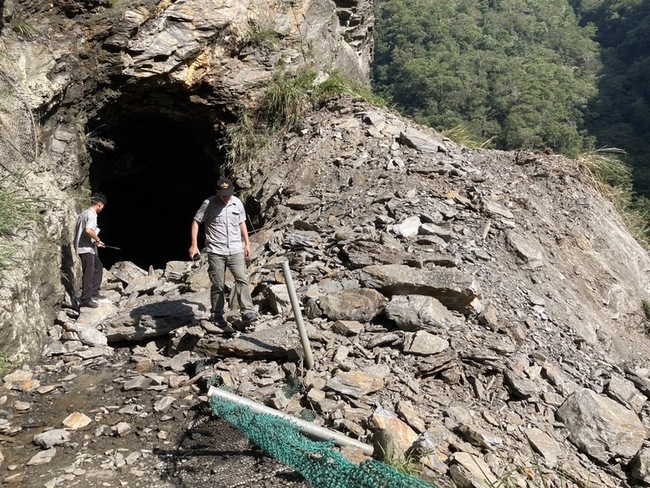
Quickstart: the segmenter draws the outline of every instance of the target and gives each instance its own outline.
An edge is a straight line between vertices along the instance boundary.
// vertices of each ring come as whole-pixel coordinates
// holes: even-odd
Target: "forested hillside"
[[[581,25],[597,25],[596,39],[601,46],[602,72],[598,82],[598,94],[588,112],[587,123],[590,132],[596,136],[600,144],[624,148],[628,154],[628,162],[634,167],[636,188],[638,192],[650,197],[650,3],[646,0],[572,0],[572,4],[581,17]]]
[[[466,0],[462,1],[376,0],[376,53],[372,76],[376,91],[404,113],[439,130],[463,129],[468,139],[477,143],[489,141],[492,147],[503,149],[549,149],[572,156],[591,149],[605,146],[622,148],[629,154],[628,162],[634,166],[638,192],[650,195],[650,171],[645,162],[650,152],[650,111],[647,106],[650,96],[650,2],[642,0]]]

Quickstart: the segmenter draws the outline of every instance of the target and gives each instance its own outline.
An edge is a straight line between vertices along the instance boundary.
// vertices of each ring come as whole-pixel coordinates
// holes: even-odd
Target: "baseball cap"
[[[216,192],[217,196],[230,196],[234,194],[234,186],[231,180],[227,178],[222,178],[217,181]]]

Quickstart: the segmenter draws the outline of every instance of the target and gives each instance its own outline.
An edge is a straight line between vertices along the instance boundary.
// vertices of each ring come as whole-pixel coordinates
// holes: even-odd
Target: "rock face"
[[[16,239],[19,261],[30,264],[3,275],[0,314],[0,343],[20,359],[35,358],[43,343],[46,317],[53,317],[57,304],[73,293],[79,269],[70,247],[74,216],[87,205],[87,180],[90,173],[96,191],[106,180],[101,161],[90,156],[126,143],[106,138],[106,121],[118,131],[141,132],[139,128],[130,129],[122,117],[191,123],[199,112],[205,140],[215,140],[207,152],[218,153],[224,125],[244,108],[258,104],[273,77],[286,66],[297,69],[304,64],[328,71],[335,68],[354,80],[366,81],[373,48],[372,36],[373,18],[371,2],[316,0],[281,2],[205,0],[125,2],[24,1],[6,0],[2,9],[4,28],[0,33],[3,56],[0,60],[0,91],[7,94],[0,108],[3,136],[0,140],[0,176],[20,176],[25,195],[48,199],[42,224]],[[125,155],[123,163],[119,157],[106,163],[111,170],[131,175],[133,158]],[[159,95],[169,87],[174,96]],[[57,274],[64,273],[65,288]]]
[[[249,162],[226,159],[220,145],[246,109],[257,105],[286,66],[315,65],[323,74],[333,67],[363,81],[372,53],[372,16],[370,3],[313,1],[283,3],[198,1],[44,2],[4,0],[0,83],[7,101],[0,106],[0,166],[3,175],[25,171],[17,190],[42,202],[35,224],[6,240],[17,249],[18,266],[2,274],[0,290],[0,348],[19,360],[38,359],[42,352],[62,369],[104,368],[117,344],[135,342],[130,359],[139,371],[169,370],[164,389],[175,393],[181,382],[199,381],[180,373],[216,358],[205,371],[229,388],[297,415],[306,404],[322,423],[397,454],[416,453],[436,483],[475,486],[537,463],[566,474],[575,485],[621,486],[632,480],[650,480],[647,445],[650,347],[642,304],[648,300],[650,260],[609,203],[590,184],[579,164],[561,157],[465,148],[392,112],[351,96],[333,96],[304,112],[291,129],[269,135],[270,143]],[[184,261],[192,213],[212,189],[214,169],[233,176],[250,213],[254,248],[249,267],[254,298],[261,317],[259,328],[230,338],[206,320],[210,286],[204,264]],[[102,306],[76,315],[70,306],[79,270],[70,248],[71,226],[90,189],[113,188],[105,218],[118,214],[112,230],[137,211],[137,223],[124,236],[140,244],[107,269]],[[317,366],[306,372],[297,366],[303,356],[279,268],[289,261]],[[4,390],[26,395],[10,407],[23,412],[39,382],[27,367],[4,378]],[[119,381],[124,391],[149,391],[163,380],[129,371]],[[169,242],[162,266],[138,267],[129,257],[156,253]],[[286,396],[279,386],[284,377],[300,375],[300,394]],[[21,431],[13,412],[2,410],[2,435]],[[106,435],[127,438],[133,427],[123,421],[111,423]],[[31,469],[60,456],[51,441]],[[162,413],[172,400],[160,397],[151,408]],[[526,478],[514,474],[513,485],[525,486]],[[549,473],[557,487],[564,481]]]

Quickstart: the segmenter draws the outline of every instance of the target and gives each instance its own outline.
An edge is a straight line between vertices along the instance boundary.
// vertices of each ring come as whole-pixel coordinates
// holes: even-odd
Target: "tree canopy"
[[[628,161],[634,169],[635,189],[640,193],[650,197],[650,8],[650,3],[646,0],[573,0],[572,5],[581,14],[581,25],[598,27],[596,38],[602,49],[603,69],[598,81],[598,94],[587,113],[587,121],[590,132],[595,135],[600,145],[619,147],[628,152]]]
[[[566,0],[376,0],[377,27],[375,61],[373,67],[375,89],[413,119],[441,130],[463,125],[476,139],[492,139],[496,147],[504,149],[549,147],[557,152],[575,154],[594,143],[585,129],[585,114],[590,102],[596,95],[596,74],[600,66],[598,44],[592,40],[596,31],[592,24],[580,25],[573,9]]]

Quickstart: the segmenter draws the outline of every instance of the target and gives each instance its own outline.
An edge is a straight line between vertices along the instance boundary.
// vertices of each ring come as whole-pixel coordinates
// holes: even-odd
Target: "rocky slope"
[[[238,118],[243,109],[258,105],[272,79],[285,71],[307,65],[322,70],[336,69],[352,79],[365,80],[373,50],[371,2],[316,0],[294,2],[238,1],[82,1],[58,0],[53,2],[4,0],[1,5],[0,32],[0,177],[21,191],[20,195],[35,200],[42,217],[7,244],[17,256],[12,270],[3,273],[0,291],[0,342],[2,351],[25,362],[37,357],[45,339],[44,333],[64,295],[73,293],[79,266],[73,261],[70,243],[75,215],[86,206],[89,191],[103,190],[118,178],[113,194],[127,193],[125,180],[137,189],[151,185],[151,167],[173,152],[179,158],[200,159],[190,173],[198,175],[197,181],[211,181],[223,162],[224,129]],[[162,183],[168,199],[189,200],[195,192],[196,180],[185,183],[172,174],[182,162],[171,161]],[[152,135],[152,141],[142,139],[144,124]],[[143,152],[152,152],[152,163],[143,162]],[[164,124],[172,127],[168,135],[159,133]],[[131,208],[141,207],[131,194]],[[165,140],[171,145],[155,153]]]
[[[294,132],[286,133],[274,148],[273,168],[260,167],[247,190],[265,204],[266,224],[253,234],[254,250],[250,266],[254,298],[262,319],[255,327],[229,336],[207,321],[208,281],[204,264],[176,261],[149,273],[128,262],[117,263],[107,274],[103,306],[80,314],[65,308],[52,328],[44,366],[5,377],[3,450],[7,477],[30,483],[35,475],[53,487],[67,479],[88,487],[91,472],[101,472],[110,487],[116,469],[131,486],[142,486],[142,470],[152,470],[146,483],[205,482],[224,487],[243,460],[247,446],[226,461],[217,454],[193,476],[191,464],[183,468],[186,442],[198,434],[208,446],[220,442],[224,428],[196,434],[196,425],[215,425],[204,416],[208,385],[220,385],[297,417],[309,411],[319,423],[391,454],[393,458],[412,453],[421,463],[420,475],[442,486],[486,486],[488,482],[524,486],[627,486],[647,482],[648,350],[642,306],[647,286],[648,257],[629,234],[610,205],[587,183],[575,162],[552,156],[465,149],[429,130],[357,99],[335,99],[305,115]],[[66,408],[88,416],[88,426],[69,426],[62,440],[63,454],[49,445],[28,444],[37,431],[62,428],[63,414],[45,416],[49,422],[34,428],[46,402],[62,402],[75,390],[87,401]],[[306,369],[280,266],[288,260],[307,326],[315,365]],[[268,460],[238,476],[244,486],[289,486],[286,469]],[[68,472],[83,457],[86,469]],[[230,319],[239,327],[235,310]],[[110,384],[102,376],[111,371]]]
[[[5,377],[0,398],[0,468],[4,480],[30,486],[95,486],[99,478],[105,486],[236,486],[281,486],[305,482],[205,415],[207,385],[220,384],[293,415],[311,412],[317,422],[398,457],[417,455],[425,476],[442,486],[486,486],[485,477],[522,486],[626,486],[648,482],[649,345],[643,308],[648,298],[650,259],[577,162],[551,156],[464,148],[387,110],[350,97],[333,98],[303,115],[291,131],[277,135],[252,163],[228,166],[257,223],[250,272],[260,323],[230,337],[205,320],[208,282],[204,267],[172,259],[158,270],[144,271],[126,260],[110,267],[101,308],[78,315],[69,307],[76,265],[70,253],[70,226],[86,192],[114,179],[124,186],[141,172],[162,174],[173,206],[197,193],[210,174],[184,160],[178,165],[200,175],[188,183],[167,167],[146,166],[140,154],[160,147],[154,163],[174,148],[158,130],[164,120],[189,130],[173,142],[183,150],[201,144],[211,164],[226,165],[218,147],[225,127],[235,124],[242,108],[258,103],[279,65],[316,60],[319,67],[334,63],[363,78],[371,52],[369,4],[320,2],[259,4],[183,2],[3,2],[3,103],[0,110],[2,175],[27,168],[20,188],[43,202],[42,219],[12,240],[22,261],[2,277],[0,323],[1,351],[32,363]],[[313,349],[314,367],[306,369],[281,269],[289,261]],[[136,143],[145,121],[154,137],[139,147]],[[92,150],[112,139],[118,142],[115,153]],[[137,197],[118,186],[113,201]],[[177,233],[190,234],[183,216]],[[268,48],[273,39],[282,41],[282,49]]]

